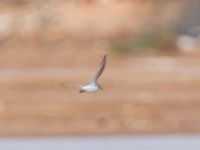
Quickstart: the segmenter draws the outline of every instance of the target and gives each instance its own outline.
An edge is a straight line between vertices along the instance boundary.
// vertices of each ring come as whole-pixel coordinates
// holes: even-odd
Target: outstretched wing
[[[61,83],[61,86],[72,88],[81,88],[82,86],[83,85],[75,84],[67,84]]]
[[[98,79],[102,73],[105,67],[106,63],[106,57],[107,57],[105,54],[101,61],[95,75],[93,77],[91,81],[92,82],[96,83]]]

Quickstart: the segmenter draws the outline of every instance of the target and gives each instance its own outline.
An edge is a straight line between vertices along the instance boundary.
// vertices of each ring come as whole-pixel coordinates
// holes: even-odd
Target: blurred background
[[[0,0],[0,136],[26,136],[83,135],[158,134],[175,134],[200,133],[200,52],[199,48],[200,28],[200,1],[195,0],[89,0],[17,0]],[[79,94],[77,89],[62,87],[61,83],[87,83],[96,70],[99,62],[104,54],[108,54],[108,61],[105,71],[99,81],[105,90],[89,94]]]

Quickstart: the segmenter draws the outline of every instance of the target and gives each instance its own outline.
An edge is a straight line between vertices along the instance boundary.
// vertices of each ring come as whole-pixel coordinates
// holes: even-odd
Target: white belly
[[[86,92],[93,92],[99,89],[98,88],[96,85],[87,85],[81,88],[81,89],[85,91]]]

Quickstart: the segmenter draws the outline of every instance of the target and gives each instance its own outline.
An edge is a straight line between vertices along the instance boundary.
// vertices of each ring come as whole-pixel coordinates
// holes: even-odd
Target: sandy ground
[[[0,136],[17,135],[69,135],[102,134],[162,133],[199,133],[200,131],[200,70],[200,61],[198,56],[177,56],[171,57],[167,56],[151,57],[123,57],[117,58],[109,55],[107,67],[100,81],[105,90],[90,94],[79,94],[77,89],[63,87],[59,85],[62,83],[86,83],[95,70],[98,62],[83,68],[84,64],[80,67],[76,66],[55,68],[25,68],[21,69],[5,68],[0,70]],[[91,59],[93,63],[97,61]]]
[[[137,56],[129,55],[113,56],[108,49],[109,41],[113,39],[125,39],[133,36],[140,32],[151,31],[155,28],[156,30],[172,28],[178,19],[184,3],[171,1],[163,4],[152,1],[133,1],[113,1],[112,4],[88,4],[84,5],[76,4],[71,1],[52,1],[46,2],[34,1],[11,4],[5,2],[0,5],[2,15],[0,17],[0,136],[19,135],[73,135],[100,134],[165,133],[195,133],[200,132],[200,95],[199,91],[200,87],[200,63],[199,56],[178,56],[175,53],[170,56]],[[100,82],[105,90],[90,94],[79,94],[77,89],[62,87],[60,83],[86,83],[94,72],[102,55],[108,52],[108,64]]]

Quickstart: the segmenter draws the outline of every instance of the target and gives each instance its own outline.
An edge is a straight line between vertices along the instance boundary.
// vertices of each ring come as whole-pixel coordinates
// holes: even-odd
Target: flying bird
[[[99,90],[103,90],[102,86],[101,85],[97,83],[97,81],[101,75],[104,70],[106,63],[106,57],[108,56],[104,55],[102,59],[96,72],[89,83],[84,85],[66,85],[69,87],[77,87],[79,88],[79,92],[81,93],[86,92],[93,92]]]

